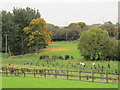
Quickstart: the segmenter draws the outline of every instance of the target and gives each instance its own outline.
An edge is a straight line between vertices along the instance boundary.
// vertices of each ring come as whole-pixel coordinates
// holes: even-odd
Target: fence
[[[93,82],[108,83],[118,83],[118,82],[120,79],[120,74],[113,73],[109,73],[105,72],[107,73],[90,72],[76,71],[68,70],[64,70],[48,69],[24,69],[26,68],[22,69],[24,68],[19,69],[17,68],[18,69],[12,68],[8,68],[2,67],[2,69],[0,69],[0,74],[1,72],[3,77],[4,75],[9,77],[10,75],[19,76],[30,77],[28,76],[33,77],[51,77],[63,79],[72,80],[77,80],[84,81]]]

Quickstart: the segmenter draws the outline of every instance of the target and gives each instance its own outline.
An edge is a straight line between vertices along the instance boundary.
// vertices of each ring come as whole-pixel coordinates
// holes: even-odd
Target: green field
[[[22,78],[18,77],[20,78],[16,77],[3,77],[2,80],[3,86],[1,87],[6,88],[6,87],[9,88],[24,88],[22,87],[27,88],[118,88],[118,85],[116,84],[112,84],[98,83],[90,82],[76,81],[62,80],[58,79],[44,78],[32,78],[22,77],[24,78],[20,77]]]
[[[31,68],[48,68],[53,69],[51,68],[62,69],[78,70],[82,69],[80,70],[89,71],[96,71],[101,70],[101,69],[102,65],[104,67],[104,71],[109,71],[107,72],[113,73],[118,70],[118,61],[88,61],[84,60],[84,59],[80,54],[77,48],[77,46],[78,42],[76,41],[65,42],[61,41],[63,42],[55,42],[54,44],[50,44],[47,48],[43,49],[41,49],[37,55],[33,53],[32,52],[30,56],[22,55],[13,56],[8,58],[5,57],[5,54],[3,54],[3,57],[2,62],[3,66],[10,67],[15,67],[19,68],[17,67]],[[47,64],[47,60],[41,60],[38,58],[42,55],[47,55],[51,58],[54,55],[60,55],[64,57],[65,57],[65,55],[73,56],[74,58],[74,60],[49,60],[49,64]],[[86,67],[84,68],[79,66],[78,62],[81,62],[86,64]],[[97,69],[92,68],[92,64],[95,63],[96,63],[96,67]],[[111,66],[111,68],[108,68],[108,64],[112,65]],[[101,65],[101,67],[98,67],[98,64]],[[10,63],[11,65],[9,66],[8,64]],[[58,63],[58,65],[55,64]],[[32,66],[31,64],[32,62]],[[43,66],[44,63],[44,67]]]
[[[39,50],[39,53],[37,54],[33,53],[32,52],[30,56],[26,55],[19,55],[10,57],[6,57],[6,55],[4,52],[2,55],[2,66],[5,67],[25,68],[34,69],[51,69],[74,70],[79,70],[87,72],[89,71],[90,72],[92,71],[97,72],[101,72],[102,68],[102,66],[104,67],[103,70],[103,72],[107,72],[106,71],[110,73],[118,73],[118,61],[88,61],[83,58],[80,54],[77,48],[78,42],[76,41],[72,41],[64,42],[66,41],[63,41],[59,42],[54,42],[54,44],[51,44],[46,48]],[[113,88],[117,87],[118,84],[109,84],[90,82],[76,81],[55,79],[50,79],[50,77],[46,79],[44,78],[28,78],[24,77],[26,78],[19,77],[21,78],[15,77],[3,77],[3,87],[39,87],[43,88],[47,86],[45,85],[49,85],[47,87],[70,87],[93,88],[102,88],[106,87]],[[41,55],[48,55],[50,58],[54,55],[56,55],[60,56],[65,57],[65,55],[73,56],[74,58],[75,59],[63,60],[51,60],[53,59],[45,60],[41,60],[39,59]],[[86,66],[85,67],[79,66],[78,62],[81,63],[79,62],[85,63]],[[92,64],[95,63],[96,63],[96,68],[93,68]],[[108,68],[108,64],[110,64],[110,68]],[[58,85],[56,86],[54,86],[54,82],[56,84]],[[99,67],[98,68],[98,63],[101,66]],[[13,83],[15,83],[15,85],[10,85]],[[21,83],[23,84],[18,84],[17,82]],[[40,84],[38,83],[43,82]],[[24,83],[23,81],[24,79]],[[52,82],[53,84],[51,84]]]

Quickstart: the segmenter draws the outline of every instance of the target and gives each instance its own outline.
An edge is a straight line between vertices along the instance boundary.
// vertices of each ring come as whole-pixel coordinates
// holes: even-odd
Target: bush
[[[65,59],[61,56],[59,56],[60,61],[61,60],[63,60]]]
[[[49,56],[47,55],[44,55],[40,56],[40,59],[49,59]]]
[[[106,59],[110,60],[113,59],[117,59],[118,55],[117,56],[118,52],[117,54],[118,47],[117,40],[112,40],[109,36],[107,31],[105,30],[99,29],[101,28],[94,27],[88,30],[89,31],[84,31],[81,35],[80,39],[79,40],[78,48],[82,56],[84,56],[84,58],[88,60],[88,59],[93,60],[101,60]]]
[[[70,58],[69,55],[65,55],[65,60],[68,60]]]
[[[59,57],[55,55],[53,55],[51,59],[55,60],[59,59]]]
[[[65,59],[61,56],[53,55],[52,58],[54,60],[61,59],[59,60],[63,60]]]
[[[73,55],[72,57],[71,55],[71,59],[74,59]]]

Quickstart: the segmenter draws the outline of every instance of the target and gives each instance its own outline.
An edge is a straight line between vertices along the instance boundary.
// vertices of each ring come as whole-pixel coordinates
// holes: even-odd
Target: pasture
[[[86,61],[80,54],[77,48],[78,41],[69,41],[67,42],[63,41],[61,42],[54,42],[54,44],[51,44],[46,48],[39,50],[39,53],[37,54],[33,53],[29,53],[32,55],[26,55],[28,54],[23,55],[19,55],[10,57],[6,57],[6,54],[3,53],[2,56],[2,66],[5,67],[11,67],[18,68],[37,69],[46,69],[69,70],[78,70],[86,72],[103,72],[114,73],[118,74],[118,61]],[[72,85],[73,85],[72,87],[90,88],[92,86],[92,88],[96,87],[98,88],[102,86],[103,87],[117,87],[117,84],[113,85],[109,84],[97,83],[92,82],[74,81],[69,80],[67,81],[65,80],[65,82],[68,82]],[[48,55],[51,59],[53,55],[57,55],[60,56],[65,57],[65,55],[73,56],[74,58],[75,59],[63,60],[59,60],[45,59],[41,60],[39,59],[41,55]],[[8,81],[14,78],[14,81],[13,79],[12,83],[16,83],[19,78],[17,77],[3,77],[3,87],[9,87],[11,86],[7,83],[5,83],[8,78]],[[27,81],[32,80],[36,83],[41,81],[38,80],[47,80],[46,83],[49,82],[48,83],[52,82],[53,83],[50,78],[48,79],[41,78],[37,79],[30,78],[29,78],[26,77],[21,79],[25,79]],[[59,86],[62,84],[59,84],[55,87],[70,87],[68,83],[68,85]],[[38,85],[40,84],[35,84],[35,87],[42,87],[46,86],[47,85],[42,85],[45,83],[41,83],[43,84],[40,86]],[[64,80],[53,79],[54,80],[59,83],[62,83]],[[79,65],[80,62],[85,63],[85,67]],[[16,85],[19,87],[28,87],[27,85],[25,86]],[[93,63],[97,64],[96,65],[96,67],[93,67]],[[78,84],[74,86],[73,82],[74,83],[75,83],[78,82]],[[50,84],[48,87],[54,87],[54,86]],[[110,64],[110,68],[108,68],[108,64]],[[31,87],[34,87],[34,85],[31,85]],[[86,87],[85,84],[88,84]],[[95,85],[92,85],[93,83]],[[91,86],[88,85],[90,84]]]
[[[104,71],[107,71],[111,73],[116,73],[114,72],[118,71],[118,61],[88,61],[84,60],[84,58],[82,57],[77,49],[77,43],[78,45],[77,41],[73,41],[67,42],[63,41],[65,42],[55,42],[54,44],[50,44],[47,48],[39,50],[39,54],[30,53],[32,54],[28,56],[29,55],[19,55],[6,58],[5,55],[6,54],[3,54],[2,63],[3,66],[10,67],[20,67],[27,68],[25,67],[30,68],[44,68],[55,69],[53,68],[60,69],[80,70],[79,69],[86,71],[97,71],[102,68],[103,65]],[[57,55],[60,56],[65,57],[65,55],[73,56],[74,58],[73,60],[69,59],[71,60],[50,60],[52,59],[46,60],[41,60],[39,59],[41,55],[47,55],[51,58],[53,55]],[[82,62],[86,64],[86,66],[84,67],[79,66],[78,62]],[[93,65],[91,64],[96,63],[96,69],[92,67]],[[110,64],[111,68],[108,68],[108,64]],[[100,67],[97,66],[101,65],[100,66]]]
[[[21,77],[3,77],[2,80],[2,87],[4,88],[8,87],[6,88],[24,88],[22,87],[27,88],[118,88],[118,85],[116,84],[106,84],[102,83],[86,82],[80,81],[64,80],[57,79],[45,78],[37,78]]]

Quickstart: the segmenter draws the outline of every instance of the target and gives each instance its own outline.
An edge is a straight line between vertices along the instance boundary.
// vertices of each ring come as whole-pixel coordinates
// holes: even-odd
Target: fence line
[[[18,69],[12,68],[3,68],[3,66],[1,70],[0,68],[1,72],[0,73],[2,73],[4,75],[9,76],[10,74],[15,76],[24,75],[22,76],[27,77],[27,75],[33,75],[33,77],[37,77],[37,75],[40,75],[45,77],[53,75],[55,78],[58,78],[58,76],[62,76],[66,77],[67,80],[76,80],[74,79],[70,79],[70,77],[75,77],[73,78],[77,77],[78,79],[78,80],[82,81],[86,81],[87,80],[88,81],[92,82],[96,82],[95,79],[101,79],[106,81],[103,83],[111,83],[108,81],[112,80],[119,81],[120,79],[120,74],[112,73],[106,73],[108,72],[104,73],[92,72],[83,72],[79,70],[80,71],[65,70],[48,69],[22,69],[22,68],[20,69],[16,68]],[[116,78],[112,78],[108,76],[110,75],[114,75],[112,76],[118,75],[118,77]],[[73,75],[69,73],[71,73],[76,73],[76,76],[75,74]],[[95,75],[95,74],[100,75],[100,77],[96,76]],[[83,79],[86,78],[86,80],[85,80],[82,80],[83,77]],[[86,75],[83,75],[81,74],[88,74],[85,76]],[[60,72],[63,74],[58,73]],[[92,74],[90,75],[92,76],[88,75],[89,74]],[[89,80],[90,78],[91,80],[91,81]]]

